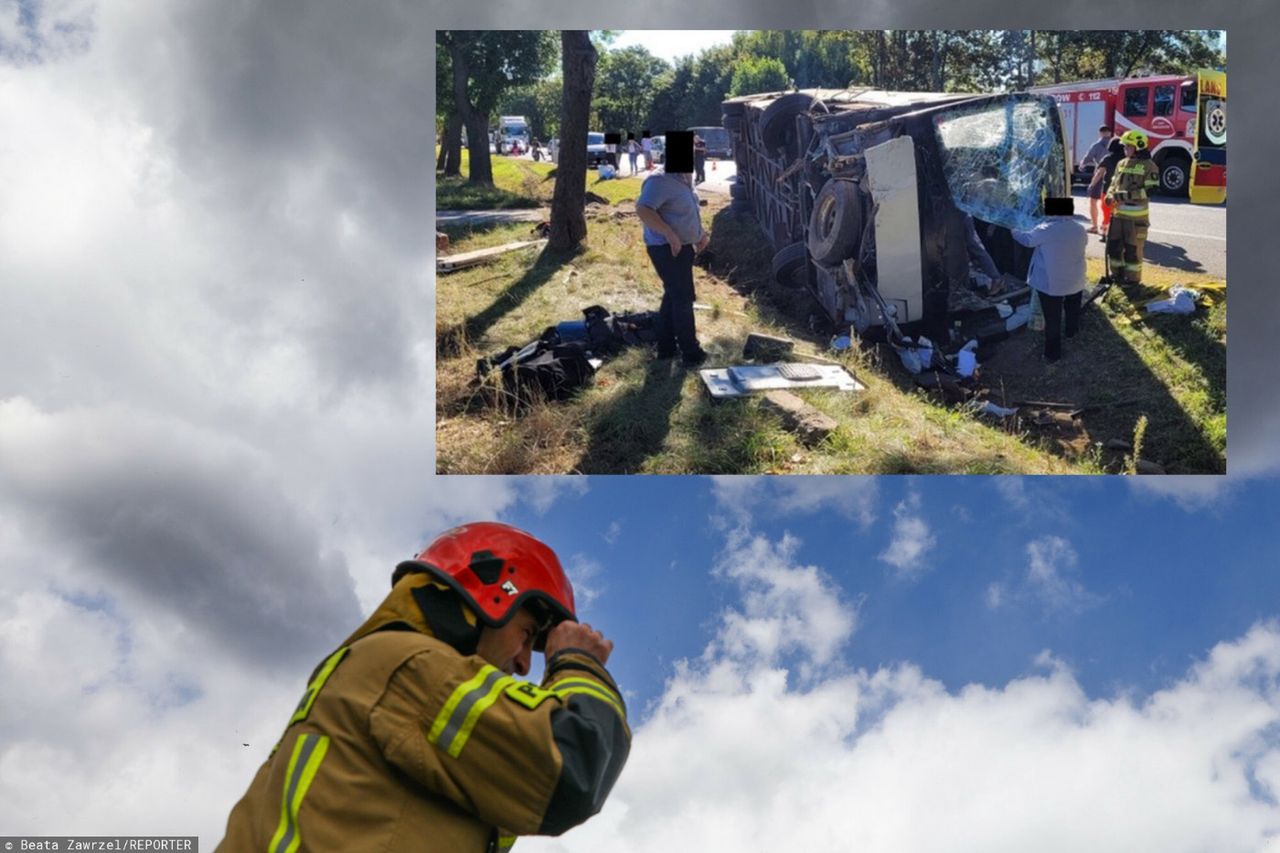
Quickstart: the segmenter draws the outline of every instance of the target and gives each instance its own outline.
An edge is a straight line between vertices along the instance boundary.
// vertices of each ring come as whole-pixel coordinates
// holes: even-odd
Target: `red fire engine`
[[[1161,191],[1173,195],[1188,194],[1194,203],[1222,203],[1226,196],[1226,72],[1200,70],[1190,75],[1169,75],[1085,81],[1031,88],[1033,92],[1053,95],[1058,100],[1068,144],[1068,159],[1079,177],[1081,162],[1101,125],[1111,126],[1116,136],[1134,128],[1147,133],[1153,159],[1160,171]]]

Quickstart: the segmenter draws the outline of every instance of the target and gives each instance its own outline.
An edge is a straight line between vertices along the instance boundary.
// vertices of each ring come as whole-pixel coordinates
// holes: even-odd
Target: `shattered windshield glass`
[[[1007,98],[998,102],[941,113],[934,121],[943,154],[943,167],[950,190],[958,208],[982,220],[1009,228],[1028,229],[1040,220],[1042,194],[1060,196],[1069,194],[1065,185],[1065,158],[1059,124],[1053,119],[1057,107],[1050,98]]]

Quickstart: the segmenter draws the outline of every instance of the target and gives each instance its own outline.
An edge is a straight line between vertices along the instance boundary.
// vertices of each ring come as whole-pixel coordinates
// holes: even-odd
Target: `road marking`
[[[1225,242],[1226,238],[1222,237],[1200,234],[1152,229],[1149,228],[1148,234],[1160,234],[1217,241],[1221,242]]]

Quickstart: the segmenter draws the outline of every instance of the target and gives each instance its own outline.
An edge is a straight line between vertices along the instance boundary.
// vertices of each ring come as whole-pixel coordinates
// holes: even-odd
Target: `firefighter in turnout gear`
[[[1106,251],[1112,274],[1124,284],[1141,284],[1144,247],[1149,227],[1149,192],[1159,184],[1159,171],[1150,157],[1147,134],[1132,129],[1121,135],[1120,141],[1124,147],[1125,157],[1117,165],[1106,195],[1107,202],[1115,207],[1107,234]]]
[[[557,835],[598,813],[618,777],[629,753],[630,735],[621,693],[604,666],[613,644],[575,617],[573,591],[552,549],[530,535],[507,525],[485,522],[464,525],[444,533],[415,559],[399,564],[392,577],[392,591],[365,623],[317,667],[281,738],[229,816],[222,851],[438,851],[442,853],[495,853],[509,849],[519,834]],[[511,677],[527,674],[533,651],[544,651],[546,661],[541,686]]]

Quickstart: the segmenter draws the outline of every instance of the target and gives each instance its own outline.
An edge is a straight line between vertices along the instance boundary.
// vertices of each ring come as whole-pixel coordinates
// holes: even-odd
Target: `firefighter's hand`
[[[591,628],[590,624],[566,621],[557,625],[548,635],[545,645],[545,656],[549,659],[559,650],[569,648],[580,649],[589,653],[602,664],[606,664],[613,647],[612,641],[608,640],[599,632]]]

